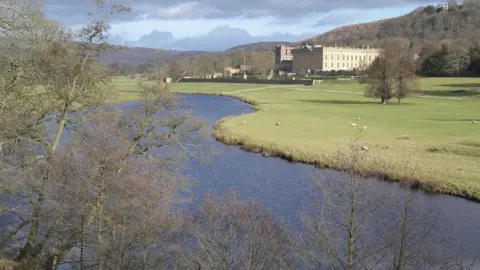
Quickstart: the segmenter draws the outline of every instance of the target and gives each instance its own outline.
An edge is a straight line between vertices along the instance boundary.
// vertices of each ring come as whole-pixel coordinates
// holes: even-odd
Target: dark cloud
[[[324,14],[334,10],[348,8],[353,9],[358,8],[363,9],[367,9],[396,6],[404,4],[417,4],[421,5],[431,3],[437,3],[438,0],[361,0],[284,0],[160,0],[118,0],[117,3],[128,5],[133,8],[133,13],[129,16],[125,16],[121,19],[131,19],[136,17],[166,19],[164,20],[204,18],[208,19],[221,18],[232,18],[236,17],[247,18],[254,18],[266,16],[271,16],[275,18],[282,18],[303,17],[318,14]],[[70,24],[80,23],[85,21],[84,14],[91,10],[93,6],[88,0],[46,0],[45,13],[51,18],[60,20]]]

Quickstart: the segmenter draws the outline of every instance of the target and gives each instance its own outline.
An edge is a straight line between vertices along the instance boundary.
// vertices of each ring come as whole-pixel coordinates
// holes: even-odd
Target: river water
[[[312,189],[311,181],[321,173],[323,176],[340,179],[342,175],[338,172],[327,170],[319,170],[310,165],[291,163],[278,158],[266,158],[259,154],[246,152],[234,146],[228,146],[211,138],[204,142],[220,152],[213,157],[212,161],[206,164],[193,160],[185,170],[185,173],[197,179],[199,184],[193,188],[194,199],[191,205],[196,206],[201,202],[207,192],[219,195],[229,191],[236,190],[241,200],[251,200],[259,202],[263,208],[273,213],[278,220],[285,222],[294,230],[301,228],[300,213],[311,210],[313,206],[322,201],[322,194]],[[442,227],[441,233],[448,241],[442,249],[449,250],[463,247],[463,255],[470,257],[480,254],[480,204],[452,196],[426,194],[420,191],[414,191],[415,209],[429,211],[434,206],[436,216],[441,223]],[[231,98],[214,96],[188,94],[183,96],[191,106],[196,115],[207,120],[211,126],[223,117],[239,115],[245,112],[253,112],[248,104]],[[376,192],[371,197],[398,194],[403,191],[397,184],[377,181],[374,182]]]
[[[186,208],[195,209],[201,203],[207,193],[221,195],[234,190],[238,192],[240,199],[258,202],[262,208],[272,213],[276,219],[287,224],[293,233],[302,230],[301,213],[311,211],[314,206],[322,202],[322,194],[312,188],[311,180],[321,174],[325,177],[341,180],[343,174],[329,170],[319,170],[309,165],[288,162],[278,158],[270,157],[266,158],[259,154],[246,152],[235,146],[229,146],[217,141],[211,136],[202,143],[213,148],[216,153],[209,162],[205,163],[195,159],[191,160],[183,172],[196,179],[198,183],[192,188],[193,200]],[[428,211],[434,205],[435,213],[442,226],[441,236],[447,240],[441,247],[445,252],[462,248],[462,257],[472,258],[480,254],[480,204],[452,196],[426,194],[420,191],[412,191],[415,198],[415,209]],[[253,112],[250,105],[232,98],[206,95],[182,94],[188,105],[198,117],[206,119],[211,127],[216,122],[225,116],[234,116]],[[403,191],[397,184],[377,181],[372,181],[375,191],[370,196],[377,197],[399,194]],[[120,107],[139,106],[136,102],[122,103]],[[383,220],[389,216],[385,216],[374,217]],[[68,134],[61,141],[68,141]]]

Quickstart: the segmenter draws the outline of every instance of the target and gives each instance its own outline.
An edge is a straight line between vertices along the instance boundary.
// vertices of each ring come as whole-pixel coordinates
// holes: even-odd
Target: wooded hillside
[[[408,14],[398,17],[367,23],[352,25],[341,27],[317,36],[302,42],[308,42],[312,44],[321,44],[356,45],[361,44],[374,45],[379,44],[381,41],[395,37],[405,38],[413,41],[417,48],[426,41],[438,41],[453,40],[468,47],[473,42],[478,40],[480,36],[480,0],[469,0],[460,5],[456,4],[450,4],[448,11],[435,6],[420,7]]]

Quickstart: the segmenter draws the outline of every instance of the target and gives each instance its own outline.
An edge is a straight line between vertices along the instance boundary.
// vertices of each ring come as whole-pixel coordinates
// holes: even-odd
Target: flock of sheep
[[[410,140],[410,136],[405,134],[402,134],[399,139],[408,140]],[[367,146],[363,146],[362,145],[361,150],[367,151],[369,150]],[[361,131],[365,131],[367,130],[367,126],[365,124],[361,130]],[[356,123],[352,123],[351,126],[354,127],[358,127],[358,125]],[[473,125],[474,124],[477,124],[477,122],[476,120],[472,120]],[[278,122],[276,122],[275,126],[279,126],[281,124]],[[246,123],[245,119],[244,121],[243,119],[243,125],[247,124]],[[360,121],[361,119],[362,118],[357,118],[357,121]]]

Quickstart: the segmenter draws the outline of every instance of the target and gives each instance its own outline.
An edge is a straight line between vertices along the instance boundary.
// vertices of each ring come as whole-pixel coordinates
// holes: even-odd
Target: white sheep
[[[401,135],[401,138],[399,139],[403,139],[410,140],[410,139],[409,135]]]
[[[367,126],[364,126],[362,129],[362,131],[366,131],[367,130]]]
[[[358,121],[362,120],[360,119],[362,118],[357,118]]]
[[[477,121],[476,120],[472,120],[473,125],[474,124],[477,124]]]
[[[278,122],[276,122],[276,126],[279,126],[281,124]]]
[[[357,127],[357,124],[356,123],[352,123],[351,126],[353,127]]]
[[[247,124],[246,123],[245,119],[244,121],[243,119],[243,125]]]
[[[369,151],[369,150],[368,146],[363,146],[362,145],[361,150],[365,151]]]

